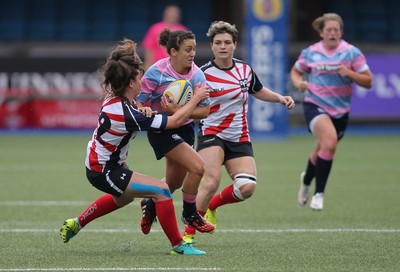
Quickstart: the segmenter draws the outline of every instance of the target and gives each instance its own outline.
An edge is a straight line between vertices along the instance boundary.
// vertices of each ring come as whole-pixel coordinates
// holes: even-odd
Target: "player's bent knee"
[[[219,184],[220,183],[218,179],[210,176],[206,176],[208,177],[203,177],[202,181],[201,182],[200,186],[206,189],[206,191],[211,192],[217,193],[215,192],[218,190]]]
[[[256,185],[254,182],[254,184],[250,184],[242,185],[244,186],[240,187],[240,191],[243,198],[246,199],[250,198],[253,194],[254,194]]]
[[[200,176],[198,177],[203,177],[203,176],[205,172],[205,166],[203,162],[199,162],[193,165],[189,168],[187,170],[190,174]]]
[[[255,190],[256,182],[256,176],[244,173],[239,173],[234,176],[234,186],[233,190],[235,195],[238,199],[243,200],[252,196]]]

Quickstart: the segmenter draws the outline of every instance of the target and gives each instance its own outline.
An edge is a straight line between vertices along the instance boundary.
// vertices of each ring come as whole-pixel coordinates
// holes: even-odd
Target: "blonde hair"
[[[314,30],[318,33],[320,33],[323,29],[324,28],[327,21],[337,21],[340,25],[340,26],[342,32],[344,28],[344,24],[342,18],[338,14],[334,13],[326,13],[321,16],[317,18],[312,22],[312,26]]]

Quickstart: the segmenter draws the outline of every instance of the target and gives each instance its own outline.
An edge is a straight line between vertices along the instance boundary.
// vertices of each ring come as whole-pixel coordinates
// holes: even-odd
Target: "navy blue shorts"
[[[133,172],[126,166],[122,166],[111,170],[107,170],[106,172],[102,173],[94,172],[86,168],[86,174],[87,178],[92,185],[99,190],[113,195],[118,197],[123,194],[129,183]]]
[[[202,149],[213,146],[220,146],[224,151],[224,162],[231,159],[247,156],[254,157],[253,149],[251,142],[231,142],[220,138],[214,135],[207,135],[203,136],[199,136],[197,144],[197,151],[200,151]]]
[[[321,114],[325,114],[329,116],[336,130],[338,139],[339,141],[344,136],[349,120],[349,115],[347,112],[346,114],[339,118],[334,118],[332,117],[322,109],[316,105],[312,103],[306,102],[304,102],[303,105],[304,114],[307,125],[309,132],[311,132],[310,128],[310,124],[313,119],[317,116]]]
[[[170,151],[178,145],[184,142],[188,144],[193,147],[195,142],[194,129],[194,124],[193,122],[175,129],[164,130],[160,131],[148,131],[147,134],[148,139],[153,149],[156,156],[157,160],[159,160],[165,156],[163,155]]]

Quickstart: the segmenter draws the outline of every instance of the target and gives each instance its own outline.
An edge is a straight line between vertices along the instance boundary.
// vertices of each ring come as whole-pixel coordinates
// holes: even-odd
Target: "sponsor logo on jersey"
[[[241,90],[243,93],[248,92],[247,79],[242,79],[240,80],[239,81],[239,82]]]
[[[168,81],[172,82],[176,80],[176,78],[170,77],[166,77],[165,80]]]
[[[335,71],[339,69],[340,65],[336,65],[322,64],[324,65],[319,65],[315,66],[315,70],[318,71]]]

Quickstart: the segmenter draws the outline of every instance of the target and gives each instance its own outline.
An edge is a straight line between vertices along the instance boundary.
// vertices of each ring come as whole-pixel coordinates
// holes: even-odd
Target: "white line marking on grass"
[[[215,271],[222,270],[222,268],[218,268],[212,267],[214,268],[194,267],[154,267],[156,268],[147,267],[137,268],[133,267],[105,268],[64,268],[58,267],[56,268],[18,268],[0,269],[0,271],[8,271],[12,272],[13,271],[17,272],[34,271]]]
[[[0,206],[85,206],[90,204],[92,202],[84,201],[61,201],[53,200],[55,201],[49,200],[51,201],[0,201]],[[180,201],[174,201],[174,206],[182,206],[182,202]],[[135,201],[129,204],[130,205],[134,205],[138,206],[140,205],[140,201]]]
[[[219,229],[216,231],[223,233],[337,233],[354,232],[377,233],[399,233],[400,229],[372,229],[350,228],[337,228],[335,229]],[[0,233],[42,233],[59,232],[59,229],[31,229],[17,228],[13,229],[1,228]],[[84,232],[101,233],[139,233],[142,232],[138,229],[91,229],[89,228],[81,230]],[[151,232],[155,233],[159,233],[164,232],[160,229],[152,229]]]
[[[340,232],[364,232],[383,233],[390,232],[388,233],[396,232],[400,232],[400,229],[376,229],[346,228],[338,228],[334,229],[246,229],[227,229],[217,230],[219,231],[227,233],[231,232],[234,233],[304,233],[308,232],[312,233],[319,232],[323,233],[326,232],[331,232],[335,233]]]
[[[0,201],[0,206],[81,206],[90,204],[89,202],[83,201]]]

